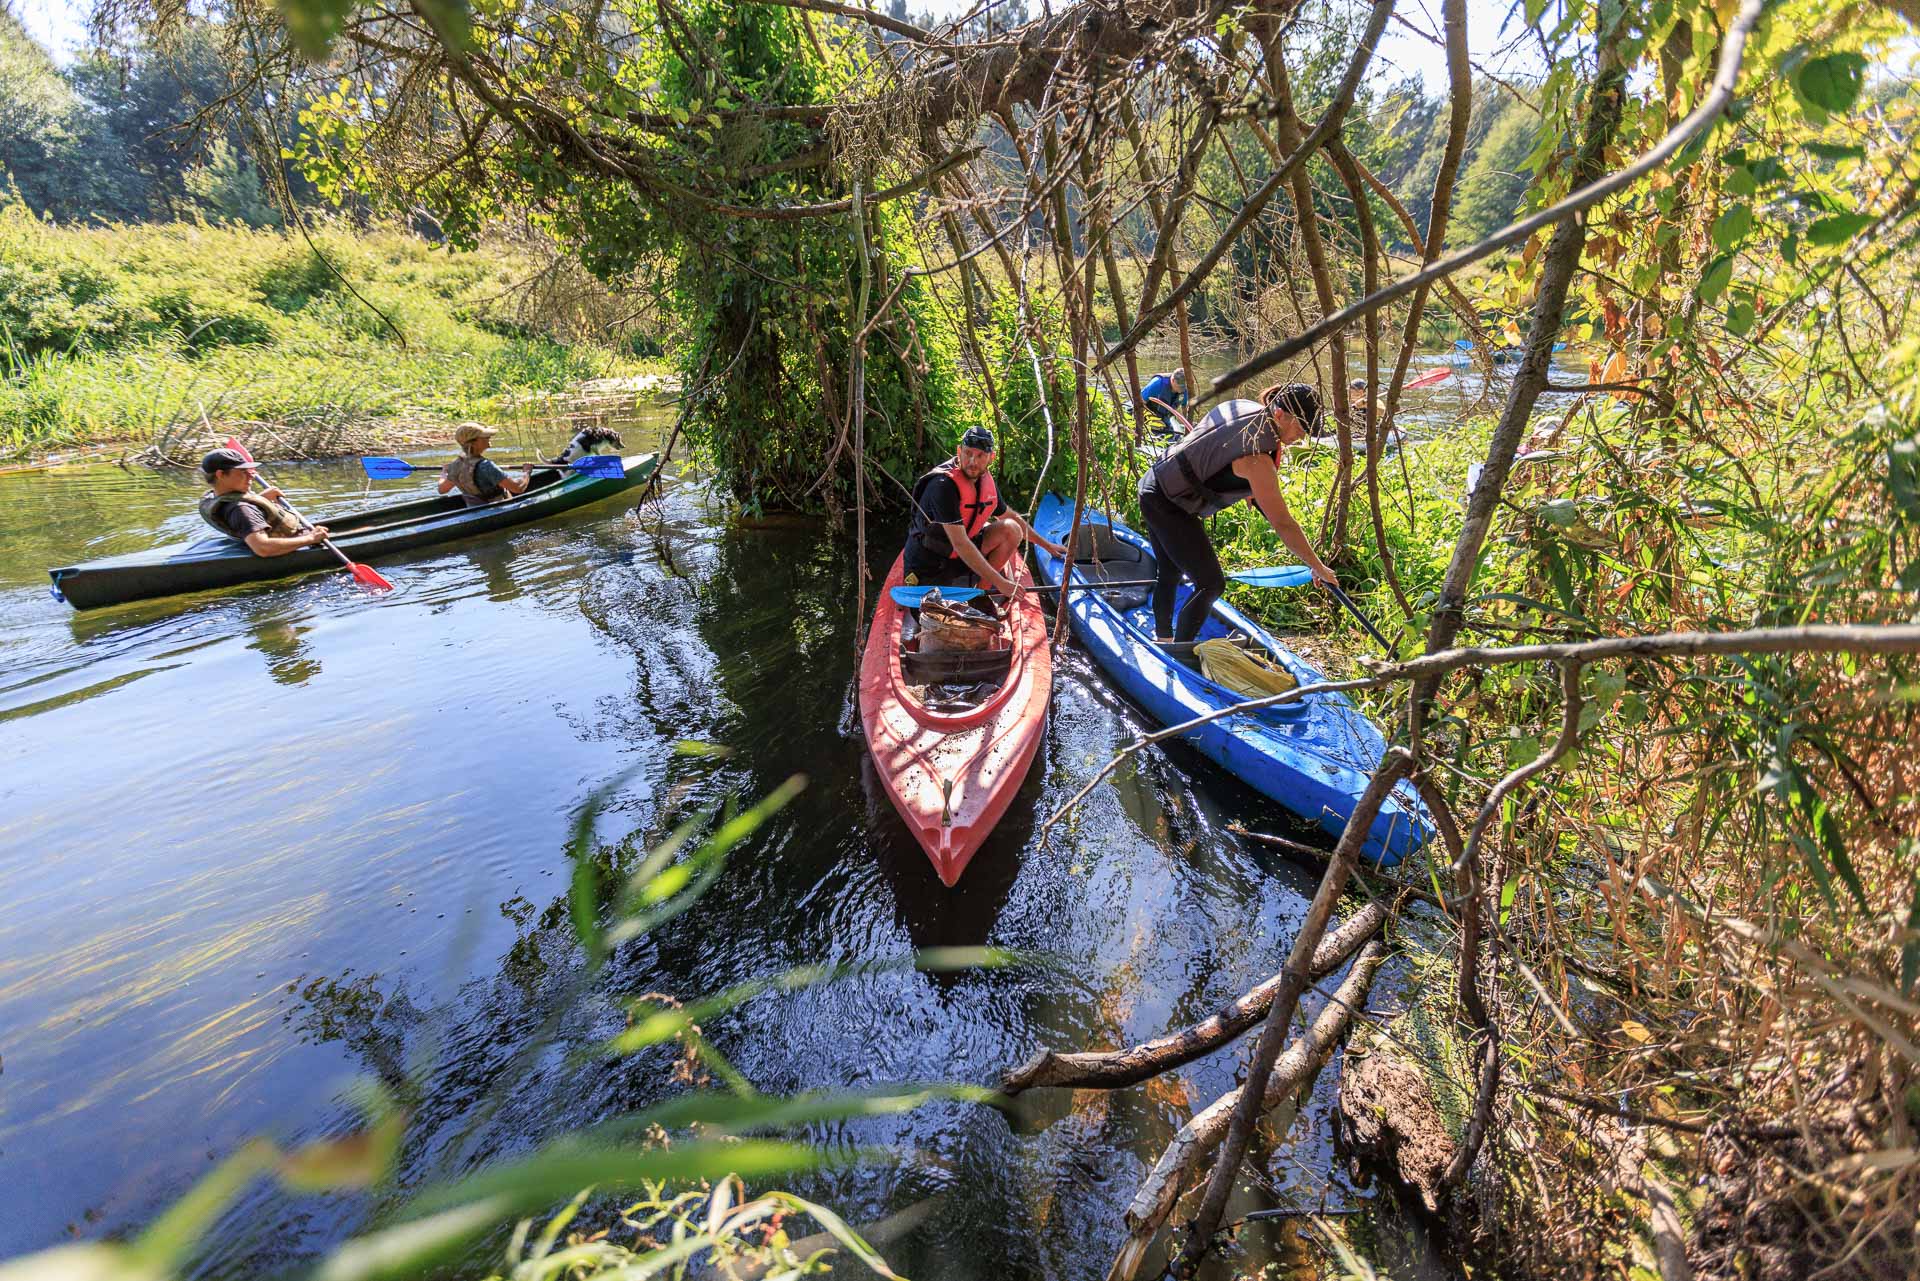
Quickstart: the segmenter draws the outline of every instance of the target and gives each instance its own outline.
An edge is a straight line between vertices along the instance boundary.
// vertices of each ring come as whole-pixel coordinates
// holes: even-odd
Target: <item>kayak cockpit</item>
[[[1071,546],[1073,578],[1078,583],[1117,584],[1107,588],[1092,588],[1087,594],[1096,597],[1116,616],[1133,643],[1157,655],[1163,663],[1181,668],[1183,677],[1202,684],[1228,704],[1250,696],[1221,686],[1206,675],[1195,649],[1202,643],[1220,639],[1289,672],[1300,685],[1320,680],[1320,676],[1290,652],[1267,643],[1250,623],[1223,601],[1216,603],[1195,639],[1186,643],[1155,640],[1149,581],[1156,575],[1156,561],[1150,548],[1104,524],[1086,523],[1076,532]],[[1302,702],[1264,709],[1262,715],[1291,718],[1305,710]],[[1176,601],[1176,611],[1184,602],[1191,586],[1182,582]]]
[[[902,610],[898,656],[903,692],[933,714],[963,716],[977,711],[995,698],[1006,685],[1012,670],[1013,649],[1004,619],[982,613],[979,618],[996,624],[990,641],[982,648],[944,648],[923,624],[920,609]]]

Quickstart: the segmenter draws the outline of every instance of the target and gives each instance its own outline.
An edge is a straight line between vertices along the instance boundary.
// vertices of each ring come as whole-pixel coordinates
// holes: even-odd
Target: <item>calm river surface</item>
[[[0,1256],[135,1229],[250,1135],[295,1141],[353,1129],[355,1080],[426,1080],[404,1155],[404,1183],[420,1182],[676,1091],[665,1053],[609,1063],[586,1052],[621,1025],[618,994],[701,995],[800,963],[904,958],[917,947],[987,944],[1048,954],[1054,965],[934,976],[904,968],[756,1001],[706,1029],[761,1090],[773,1092],[931,1080],[989,1081],[1039,1048],[1120,1045],[1202,1016],[1278,968],[1318,875],[1230,836],[1226,821],[1289,831],[1279,812],[1184,750],[1151,753],[1096,792],[1075,830],[1042,846],[1036,823],[1145,725],[1077,648],[1062,652],[1048,738],[1021,797],[955,891],[945,891],[872,782],[853,706],[854,563],[848,538],[811,522],[747,528],[687,481],[646,507],[617,499],[535,526],[382,563],[400,590],[371,600],[338,574],[79,615],[48,597],[45,567],[197,536],[190,476],[101,467],[0,476],[0,1221]],[[897,1159],[795,1183],[861,1223],[944,1193],[928,1224],[886,1252],[914,1278],[1097,1277],[1122,1239],[1121,1209],[1174,1128],[1232,1084],[1239,1045],[1149,1089],[1025,1100],[1017,1117],[959,1104],[813,1129],[819,1143],[891,1148]],[[803,795],[745,845],[696,909],[619,955],[606,982],[556,1015],[557,1044],[528,1064],[516,1057],[579,972],[564,920],[568,828],[592,795],[609,788],[596,839],[647,842],[728,795],[754,799],[797,771],[811,779]],[[369,1221],[369,1201],[257,1190],[228,1218],[204,1274],[238,1278],[301,1259]],[[1279,1187],[1337,1212],[1370,1205],[1343,1181],[1330,1150],[1331,1071],[1270,1164]],[[291,497],[316,518],[363,501],[357,466],[335,462],[272,469]],[[1366,1209],[1379,1263],[1419,1276],[1425,1253],[1391,1211]],[[1254,1229],[1254,1255],[1310,1267],[1292,1228]],[[684,739],[724,745],[724,760],[676,752]],[[892,529],[873,543],[876,576],[898,546]],[[376,491],[395,501],[428,487],[422,477]],[[1374,1004],[1390,1008],[1398,977],[1389,969]]]

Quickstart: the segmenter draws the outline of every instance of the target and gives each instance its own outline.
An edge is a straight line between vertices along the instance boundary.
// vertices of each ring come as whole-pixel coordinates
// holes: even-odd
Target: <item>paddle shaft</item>
[[[277,503],[282,507],[308,530],[312,530],[315,524],[293,507],[283,493]],[[339,561],[342,566],[352,570],[355,564],[334,546],[330,539],[321,539],[319,545],[323,547]],[[253,472],[270,488],[274,487],[265,475],[256,465]]]
[[[1328,585],[1331,592],[1340,603],[1344,605],[1392,658],[1398,659],[1397,647],[1388,640],[1368,617],[1362,612],[1351,598],[1338,586]]]

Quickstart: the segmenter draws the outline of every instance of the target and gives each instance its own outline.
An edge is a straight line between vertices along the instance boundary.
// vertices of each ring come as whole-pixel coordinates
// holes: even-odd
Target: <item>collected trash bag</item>
[[[1214,639],[1197,643],[1193,652],[1204,675],[1227,689],[1250,698],[1264,697],[1285,692],[1298,687],[1298,681],[1292,674],[1262,653],[1244,648],[1227,639]]]

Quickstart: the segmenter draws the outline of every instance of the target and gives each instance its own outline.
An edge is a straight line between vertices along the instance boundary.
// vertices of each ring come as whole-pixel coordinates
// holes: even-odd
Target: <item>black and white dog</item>
[[[594,425],[583,429],[573,437],[561,453],[548,461],[558,465],[566,465],[578,458],[597,452],[600,445],[611,445],[617,450],[624,448],[624,441],[618,432],[604,426]]]

